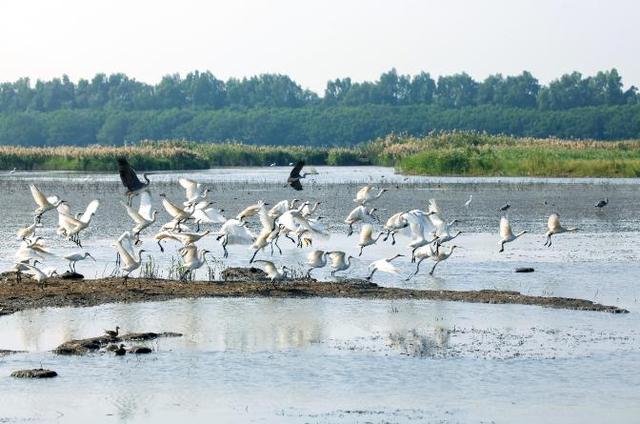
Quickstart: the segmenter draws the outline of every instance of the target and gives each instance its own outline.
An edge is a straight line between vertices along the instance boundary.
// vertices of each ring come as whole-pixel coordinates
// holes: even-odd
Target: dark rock
[[[67,271],[60,276],[61,279],[70,280],[79,280],[84,279],[84,276],[83,275],[76,272],[73,272]]]
[[[534,272],[534,268],[528,267],[518,267],[520,268],[516,268],[515,271],[517,273],[529,273]]]
[[[24,353],[24,351],[16,351],[12,350],[0,349],[0,357],[12,354],[20,353]]]
[[[252,267],[248,268],[238,267],[230,267],[221,272],[221,276],[224,281],[238,281],[257,280],[264,279],[268,278],[267,274],[262,270],[258,268]]]
[[[41,369],[21,370],[12,372],[11,375],[12,377],[21,378],[52,378],[58,375],[55,371],[39,368]]]
[[[134,354],[147,354],[152,353],[152,349],[148,347],[144,346],[132,346],[128,351],[129,353]]]
[[[68,341],[58,346],[53,352],[57,354],[66,355],[81,355],[96,351],[103,347],[124,341],[139,340],[152,340],[161,337],[182,337],[181,333],[167,332],[158,333],[148,332],[143,333],[131,333],[116,337],[110,337],[105,335],[91,338]],[[115,349],[107,347],[107,350],[114,351],[119,347],[116,344]]]

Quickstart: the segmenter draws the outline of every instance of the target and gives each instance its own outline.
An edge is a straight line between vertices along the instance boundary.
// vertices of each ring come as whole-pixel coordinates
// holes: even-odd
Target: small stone
[[[128,351],[129,353],[134,354],[147,354],[152,353],[152,349],[148,347],[144,346],[132,346]]]
[[[528,267],[518,267],[520,268],[516,268],[515,271],[517,273],[529,273],[534,272],[534,268]]]
[[[11,375],[12,377],[21,378],[52,378],[58,375],[55,371],[39,368],[41,369],[22,370],[14,371]]]

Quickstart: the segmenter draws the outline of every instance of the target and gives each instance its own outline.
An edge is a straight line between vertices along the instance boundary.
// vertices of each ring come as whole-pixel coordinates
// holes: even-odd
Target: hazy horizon
[[[429,71],[433,77],[466,72],[479,81],[491,74],[516,75],[527,69],[544,84],[574,70],[590,76],[601,70],[616,68],[622,76],[625,87],[640,85],[640,63],[634,56],[640,32],[630,16],[638,16],[640,5],[630,0],[600,1],[523,1],[491,0],[483,2],[381,1],[369,1],[300,3],[292,0],[279,0],[268,4],[256,1],[227,1],[214,3],[192,0],[180,2],[179,7],[147,1],[132,3],[117,0],[100,7],[90,7],[78,0],[51,2],[29,0],[0,6],[3,16],[8,17],[0,28],[0,36],[8,42],[0,44],[0,81],[13,81],[22,77],[47,80],[67,74],[74,81],[101,73],[122,72],[140,81],[155,83],[167,74],[209,70],[219,79],[238,78],[264,73],[279,73],[288,75],[304,87],[322,94],[328,80],[349,77],[355,81],[374,80],[393,67],[402,75]]]

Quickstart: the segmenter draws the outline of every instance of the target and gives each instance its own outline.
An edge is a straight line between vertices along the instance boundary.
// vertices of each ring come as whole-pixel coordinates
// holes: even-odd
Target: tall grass
[[[640,176],[640,141],[630,141],[608,142],[585,140],[579,141],[574,140],[517,138],[501,135],[495,136],[474,132],[433,133],[421,138],[391,135],[373,142],[364,148],[367,154],[374,159],[375,164],[394,165],[402,172],[410,174],[432,175],[509,176],[634,177]]]
[[[394,166],[403,173],[429,175],[557,176],[630,177],[640,176],[640,141],[605,142],[601,141],[521,138],[464,131],[431,133],[421,138],[393,134],[353,148],[330,148],[299,146],[259,146],[235,142],[213,143],[200,143],[170,140],[156,141],[143,141],[135,145],[122,147],[104,146],[72,147],[22,147],[0,146],[0,169],[47,170],[115,171],[117,156],[127,156],[134,167],[140,170],[167,170],[200,169],[223,166],[266,166],[271,164],[286,165],[304,158],[309,165],[355,165],[372,164]]]

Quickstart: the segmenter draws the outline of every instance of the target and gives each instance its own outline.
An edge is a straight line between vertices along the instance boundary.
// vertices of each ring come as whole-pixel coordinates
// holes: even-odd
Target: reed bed
[[[245,144],[237,142],[199,143],[178,140],[144,141],[131,146],[45,147],[24,147],[0,146],[0,169],[39,170],[116,171],[116,156],[126,156],[135,168],[141,170],[170,170],[203,169],[224,166],[267,166],[273,163],[284,166],[303,158],[309,165],[365,165],[370,164],[394,166],[402,173],[426,175],[515,176],[640,177],[640,141],[609,141],[520,138],[504,135],[492,135],[470,131],[451,131],[447,132],[433,132],[421,137],[393,134],[371,142],[349,148],[331,148],[300,146],[264,146]]]

